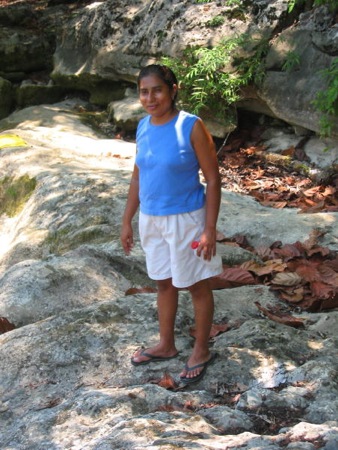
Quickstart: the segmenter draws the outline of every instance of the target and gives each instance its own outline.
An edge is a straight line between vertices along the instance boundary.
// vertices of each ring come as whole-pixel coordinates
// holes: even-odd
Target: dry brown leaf
[[[126,297],[128,295],[134,295],[140,293],[156,293],[157,291],[156,289],[151,287],[146,287],[140,288],[132,287],[134,288],[129,288],[125,293]]]
[[[158,384],[159,386],[169,390],[174,389],[176,389],[178,386],[173,377],[167,372],[165,372],[163,376],[160,380]]]
[[[210,333],[210,337],[214,337],[229,330],[230,328],[229,324],[225,323],[221,324],[212,324],[211,332]]]
[[[280,202],[275,201],[271,201],[269,202],[262,202],[263,206],[267,206],[270,207],[277,209],[282,209],[288,206],[288,203],[285,201],[278,201]]]
[[[255,304],[260,311],[270,319],[279,323],[297,328],[305,327],[304,326],[304,320],[302,319],[296,318],[294,317],[289,314],[275,311],[270,311],[266,308],[262,307],[259,302],[255,302]]]
[[[14,324],[10,322],[7,318],[3,317],[0,317],[0,334],[4,334],[5,333],[13,330],[16,328]]]
[[[272,253],[275,258],[281,258],[285,260],[291,259],[293,258],[300,257],[301,253],[298,247],[294,244],[285,244],[280,248],[276,248],[272,249]]]
[[[260,246],[255,249],[255,253],[258,257],[264,261],[269,260],[267,259],[272,259],[272,251],[270,247],[266,246]]]
[[[297,303],[301,302],[304,298],[304,288],[302,287],[301,287],[292,290],[290,289],[286,291],[284,290],[280,291],[280,294],[281,298],[288,302],[293,303]]]
[[[311,256],[319,253],[320,254],[323,256],[327,256],[331,253],[330,252],[329,248],[325,247],[317,246],[308,250],[308,256],[311,257]]]
[[[292,157],[295,153],[295,148],[296,147],[292,146],[287,149],[284,150],[280,153],[284,156],[288,156]]]
[[[338,290],[336,290],[332,297],[325,299],[322,300],[321,307],[322,310],[329,309],[337,308],[338,306]]]
[[[330,298],[334,296],[335,288],[319,280],[311,282],[311,289],[314,296],[315,297],[319,299],[325,299]]]
[[[323,264],[322,264],[317,267],[318,273],[319,273],[322,280],[326,283],[330,285],[338,288],[338,272],[337,272],[327,265]]]
[[[313,282],[317,280],[321,277],[320,276],[317,270],[317,264],[314,264],[309,261],[305,260],[302,260],[299,265],[295,268],[296,273],[304,280],[307,282]]]
[[[306,200],[306,205],[303,206],[300,212],[300,213],[304,213],[311,214],[319,212],[324,210],[325,208],[325,201],[323,200],[317,203],[313,201],[310,202],[307,198]]]
[[[325,259],[325,261],[323,261],[323,265],[324,265],[330,268],[336,272],[338,273],[338,253],[337,253],[334,259]]]
[[[155,384],[168,390],[175,390],[179,387],[175,380],[168,372],[164,372],[163,376],[159,379],[153,380],[149,380],[150,383]]]
[[[253,272],[258,276],[262,276],[271,274],[274,272],[283,272],[287,267],[286,263],[285,263],[280,259],[275,259],[273,260],[269,260],[260,265],[260,264],[256,263],[252,263],[249,267],[248,270],[252,271]],[[246,264],[245,262],[241,267]]]
[[[302,281],[302,279],[297,273],[293,272],[283,272],[277,274],[272,278],[271,283],[273,284],[285,286],[294,286],[300,284]]]
[[[245,285],[250,285],[257,284],[252,274],[248,271],[241,268],[233,267],[235,268],[226,268],[221,274],[210,279],[212,289],[217,289],[237,287]]]

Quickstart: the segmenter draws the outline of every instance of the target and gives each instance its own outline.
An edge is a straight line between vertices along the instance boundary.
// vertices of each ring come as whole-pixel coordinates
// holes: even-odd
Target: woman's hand
[[[202,234],[200,238],[199,245],[196,250],[197,255],[202,257],[206,260],[210,261],[212,257],[216,255],[216,230],[210,229],[205,229]]]
[[[126,255],[129,255],[134,245],[134,237],[132,225],[132,220],[138,208],[139,204],[139,173],[138,169],[135,164],[129,188],[127,201],[122,221],[122,225],[121,230],[120,237],[123,248]]]
[[[120,238],[121,240],[122,246],[126,255],[129,255],[134,245],[133,232],[133,230],[131,224],[123,224],[121,230]]]

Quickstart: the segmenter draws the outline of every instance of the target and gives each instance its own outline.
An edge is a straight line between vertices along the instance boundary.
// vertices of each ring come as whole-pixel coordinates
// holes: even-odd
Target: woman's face
[[[142,105],[146,112],[154,118],[158,120],[165,120],[170,117],[173,111],[173,100],[176,94],[177,88],[175,84],[171,90],[169,87],[162,79],[155,75],[148,75],[140,80],[139,85],[139,98]]]

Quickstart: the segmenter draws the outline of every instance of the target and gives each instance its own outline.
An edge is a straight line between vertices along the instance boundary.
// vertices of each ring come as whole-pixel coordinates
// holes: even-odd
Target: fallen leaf
[[[274,321],[279,323],[297,328],[305,327],[304,326],[304,320],[302,319],[296,318],[289,314],[280,312],[272,311],[270,311],[266,308],[262,307],[260,303],[258,302],[254,302],[258,309],[266,316],[270,319]]]
[[[10,322],[9,321],[8,319],[4,317],[0,317],[0,334],[3,334],[10,331],[14,330],[16,328],[14,324]]]
[[[177,384],[172,376],[167,372],[165,372],[161,378],[154,384],[158,384],[159,386],[164,388],[168,390],[174,390],[178,388],[178,384]]]
[[[303,287],[299,287],[299,288],[292,290],[285,291],[281,290],[280,293],[281,298],[290,303],[297,303],[301,302],[304,298],[304,289]]]
[[[338,288],[338,272],[336,271],[328,265],[324,264],[320,264],[317,268],[318,273],[320,274],[320,278],[326,283],[330,285]]]
[[[279,273],[274,276],[271,281],[272,284],[280,285],[285,286],[293,286],[297,285],[301,283],[302,279],[297,273],[291,272],[282,272],[284,273]]]
[[[281,258],[284,260],[288,260],[293,258],[300,257],[302,254],[299,248],[294,244],[285,244],[280,248],[276,248],[271,251],[274,258]]]
[[[313,295],[319,299],[323,299],[332,298],[334,295],[335,290],[334,287],[327,284],[319,280],[318,280],[311,282],[311,288]]]
[[[263,263],[264,264],[260,264],[253,262],[249,262],[252,264],[243,263],[241,266],[243,269],[244,267],[253,272],[258,276],[262,276],[271,274],[275,272],[283,272],[287,267],[286,263],[283,262],[282,259],[272,259],[274,260],[269,260]]]
[[[210,278],[210,281],[212,289],[218,289],[238,287],[240,286],[257,284],[252,274],[247,270],[241,269],[243,268],[234,267],[232,268],[226,268],[220,275]]]
[[[320,276],[317,270],[317,264],[314,264],[309,261],[305,260],[304,260],[300,262],[300,263],[295,269],[296,273],[305,281],[309,282],[313,282],[319,279],[321,277]]]
[[[146,287],[140,288],[132,287],[134,288],[129,288],[125,293],[126,297],[128,295],[134,295],[140,293],[156,293],[157,291],[157,289],[150,287]]]
[[[264,261],[271,259],[272,255],[272,251],[270,247],[268,246],[260,246],[255,249],[255,253],[258,257]]]

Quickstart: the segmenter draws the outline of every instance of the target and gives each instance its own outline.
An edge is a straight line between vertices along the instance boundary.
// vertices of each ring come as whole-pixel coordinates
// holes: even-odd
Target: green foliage
[[[36,178],[31,178],[27,175],[24,175],[19,178],[15,179],[12,177],[6,177],[0,180],[0,215],[5,213],[10,217],[12,217],[19,213],[22,209],[25,203],[29,198],[33,192],[36,186]]]
[[[286,56],[286,59],[282,67],[282,70],[288,72],[290,72],[295,69],[299,67],[300,63],[300,57],[298,53],[293,51],[289,51]]]
[[[231,12],[227,13],[227,15],[231,20],[231,18],[245,21],[245,18],[246,8],[244,4],[243,0],[226,0],[225,5],[233,9],[232,10]]]
[[[314,102],[315,108],[323,114],[320,120],[320,128],[322,136],[330,136],[332,129],[333,119],[338,116],[338,58],[335,58],[332,62],[329,68],[321,71],[321,73],[327,83],[327,88],[324,90],[319,92]]]
[[[266,37],[259,40],[254,40],[248,36],[244,34],[242,44],[245,47],[250,46],[251,48],[250,56],[246,57],[241,60],[235,61],[237,68],[238,73],[244,77],[246,85],[252,82],[256,84],[260,84],[263,80],[265,76],[266,72],[265,63],[265,57],[269,49],[269,41]]]
[[[223,16],[219,15],[216,16],[206,22],[206,25],[210,27],[217,27],[223,24],[225,20],[225,18]]]
[[[313,6],[318,6],[327,5],[331,11],[338,9],[338,0],[314,0]]]
[[[196,0],[194,1],[198,4],[210,3],[214,0]]]
[[[240,88],[253,81],[257,81],[263,77],[262,58],[263,52],[261,42],[256,45],[246,34],[238,37],[223,40],[217,45],[211,48],[199,47],[192,47],[185,50],[181,58],[172,58],[166,57],[162,59],[162,63],[167,65],[174,70],[180,81],[180,98],[182,106],[194,113],[199,114],[201,110],[208,110],[218,117],[223,117],[223,110],[240,99]],[[251,48],[249,57],[238,57],[236,62],[234,56],[250,44]]]
[[[288,3],[288,13],[291,13],[294,9],[297,3],[298,6],[299,5],[304,3],[304,0],[289,0]]]
[[[338,9],[338,0],[313,0],[312,5],[312,7],[324,6],[325,4],[332,11],[334,11]],[[289,0],[288,3],[288,12],[291,13],[294,9],[297,6],[301,6],[306,4],[306,0]]]
[[[233,6],[244,6],[241,4],[243,4],[242,0],[226,0],[225,4],[230,7]]]

